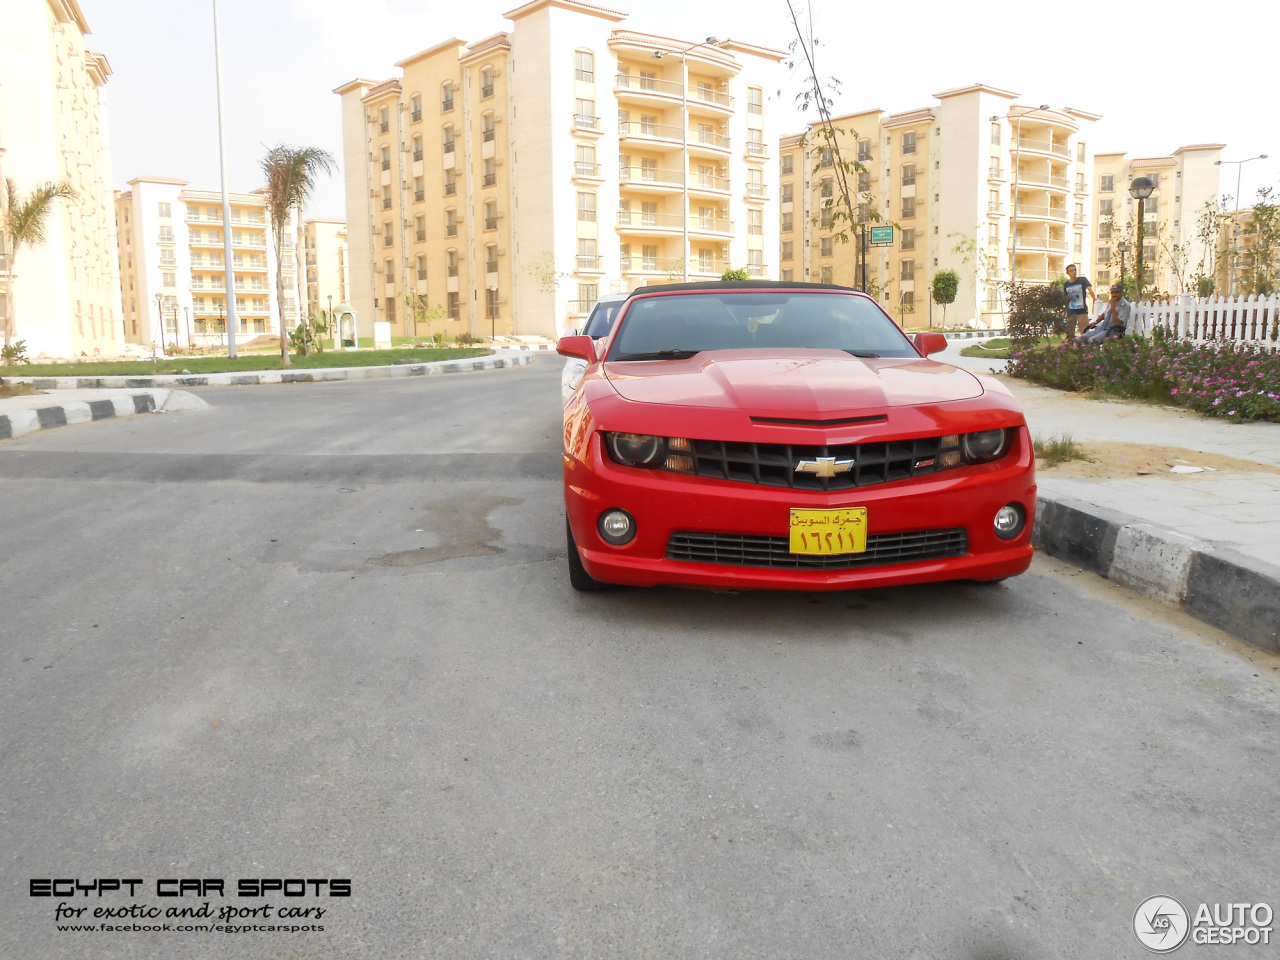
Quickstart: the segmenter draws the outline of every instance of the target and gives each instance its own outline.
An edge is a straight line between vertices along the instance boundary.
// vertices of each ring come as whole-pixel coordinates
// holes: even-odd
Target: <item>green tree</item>
[[[415,291],[404,291],[400,296],[406,306],[406,312],[413,325],[413,337],[417,338],[416,324],[421,321],[427,324],[429,339],[434,335],[430,324],[435,320],[445,316],[446,311],[443,306],[430,304],[427,294]]]
[[[1243,253],[1241,260],[1247,272],[1240,292],[1244,295],[1268,296],[1276,290],[1277,255],[1280,244],[1280,205],[1272,201],[1273,188],[1265,187],[1258,190],[1250,219],[1244,230],[1244,235],[1251,239],[1250,247]]]
[[[69,182],[47,182],[39,184],[25,197],[19,194],[15,180],[7,179],[5,185],[2,222],[4,247],[8,251],[10,284],[7,293],[7,308],[4,320],[4,346],[11,349],[16,325],[15,293],[13,279],[16,275],[16,261],[22,246],[33,246],[45,242],[47,222],[55,200],[74,201],[78,195]],[[5,364],[10,361],[6,355]]]
[[[321,148],[278,145],[269,150],[261,162],[261,168],[266,177],[266,206],[273,233],[276,267],[277,306],[280,312],[281,350],[281,367],[289,367],[288,339],[285,335],[283,269],[281,254],[283,240],[292,212],[300,215],[305,202],[313,190],[316,178],[320,172],[330,174],[335,170],[336,164],[331,154]],[[305,347],[310,338],[304,335],[303,342]]]
[[[729,268],[724,271],[719,279],[726,281],[740,280],[744,281],[750,279],[747,269],[743,267],[737,268]]]
[[[944,269],[935,273],[932,281],[931,292],[933,300],[943,306],[943,326],[946,322],[946,307],[955,301],[958,292],[959,282],[959,276],[954,270]]]

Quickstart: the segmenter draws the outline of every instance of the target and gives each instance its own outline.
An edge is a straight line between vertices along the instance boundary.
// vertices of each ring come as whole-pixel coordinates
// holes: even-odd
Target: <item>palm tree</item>
[[[299,214],[314,186],[317,173],[331,174],[336,166],[333,156],[323,149],[310,147],[294,147],[282,144],[270,149],[260,164],[267,180],[266,193],[266,205],[273,232],[276,266],[277,303],[280,314],[281,367],[289,367],[288,334],[285,328],[281,247],[291,212],[297,210]]]
[[[16,327],[14,278],[16,274],[15,265],[18,252],[23,245],[33,246],[44,242],[47,220],[56,199],[77,200],[77,193],[69,182],[47,182],[40,184],[25,198],[18,192],[16,184],[11,178],[5,181],[5,195],[0,226],[3,232],[4,246],[8,251],[8,268],[10,280],[7,291],[7,309],[4,321],[4,345],[10,347]]]

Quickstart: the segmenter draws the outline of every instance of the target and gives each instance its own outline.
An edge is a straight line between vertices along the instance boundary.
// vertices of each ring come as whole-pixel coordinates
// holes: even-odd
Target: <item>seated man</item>
[[[1108,339],[1124,336],[1128,322],[1132,314],[1132,303],[1123,297],[1123,284],[1117,283],[1110,287],[1110,302],[1101,316],[1087,326],[1076,340],[1081,343],[1098,343]]]

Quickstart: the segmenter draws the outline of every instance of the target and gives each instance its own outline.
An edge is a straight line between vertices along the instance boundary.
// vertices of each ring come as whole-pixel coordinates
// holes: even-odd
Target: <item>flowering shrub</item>
[[[1204,414],[1241,422],[1261,419],[1280,422],[1280,353],[1253,346],[1224,343],[1202,343],[1166,338],[1124,338],[1093,344],[1064,343],[1055,347],[1014,349],[1006,371],[1012,375],[1059,389],[1075,391],[1097,391],[1118,396],[1185,407]]]

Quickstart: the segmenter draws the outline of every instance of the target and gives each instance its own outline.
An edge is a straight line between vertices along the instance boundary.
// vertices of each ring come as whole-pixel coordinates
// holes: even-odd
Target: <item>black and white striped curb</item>
[[[1003,330],[998,330],[989,329],[985,330],[957,330],[941,331],[947,339],[986,339],[997,337],[1007,336],[1007,331]]]
[[[47,405],[13,409],[0,415],[0,441],[40,431],[54,429],[70,425],[150,413],[207,408],[207,403],[194,395],[166,389],[140,391],[91,400],[67,399],[57,403],[57,398],[51,396]]]
[[[1280,652],[1280,567],[1155,525],[1138,521],[1126,515],[1077,500],[1040,496],[1033,538],[1036,547],[1050,555],[1088,569],[1143,594],[1169,602],[1182,603],[1189,614],[1257,648],[1274,653]]]
[[[369,380],[470,372],[528,365],[535,359],[530,353],[513,350],[507,353],[480,358],[378,366],[319,368],[304,370],[267,370],[239,373],[179,374],[136,377],[116,376],[96,377],[5,377],[6,381],[29,383],[38,389],[162,388],[249,385]]]

